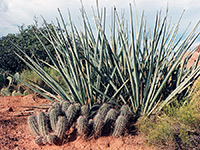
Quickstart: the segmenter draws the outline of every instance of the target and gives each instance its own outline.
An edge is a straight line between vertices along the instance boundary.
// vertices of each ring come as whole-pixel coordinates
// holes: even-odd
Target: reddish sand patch
[[[10,149],[18,150],[54,150],[58,149],[67,150],[152,150],[153,148],[146,145],[145,143],[145,139],[142,135],[128,136],[119,138],[115,138],[111,136],[106,137],[102,137],[96,140],[92,139],[88,141],[80,137],[74,136],[70,137],[70,140],[65,142],[65,144],[61,146],[40,146],[36,145],[33,141],[34,137],[29,128],[27,124],[27,117],[33,113],[31,112],[40,110],[40,108],[35,108],[38,106],[42,107],[42,109],[48,108],[47,103],[48,105],[49,101],[45,99],[36,98],[35,102],[32,95],[25,96],[12,96],[0,97],[0,150],[12,150]]]

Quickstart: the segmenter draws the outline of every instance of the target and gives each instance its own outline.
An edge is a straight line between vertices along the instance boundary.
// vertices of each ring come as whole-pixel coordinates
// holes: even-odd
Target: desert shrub
[[[200,141],[199,136],[200,138],[200,114],[199,103],[195,103],[195,102],[190,100],[195,98],[193,97],[189,97],[186,101],[188,102],[186,103],[181,103],[176,100],[173,104],[167,105],[162,112],[163,113],[159,116],[152,117],[148,118],[149,117],[143,117],[139,119],[139,123],[138,128],[141,133],[145,134],[148,142],[149,143],[159,146],[167,146],[172,148],[173,149],[179,148],[188,149],[197,148],[199,145]],[[199,102],[199,99],[195,100]]]
[[[21,79],[25,82],[29,84],[35,84],[44,88],[47,90],[50,90],[48,85],[39,77],[37,73],[32,70],[26,69],[25,71],[24,69],[20,75]],[[44,67],[45,71],[50,75],[61,85],[65,88],[66,91],[68,89],[66,88],[63,80],[61,76],[58,72],[58,71],[55,70],[49,67]],[[24,87],[27,90],[32,93],[35,92],[30,88],[21,83],[20,85]]]
[[[159,118],[154,119],[144,117],[139,120],[139,130],[146,135],[148,143],[150,143],[154,145],[160,146],[164,146],[173,147],[175,146],[175,138],[174,140],[175,131],[173,127],[174,127],[174,122],[168,118],[167,117],[163,117],[158,119]]]

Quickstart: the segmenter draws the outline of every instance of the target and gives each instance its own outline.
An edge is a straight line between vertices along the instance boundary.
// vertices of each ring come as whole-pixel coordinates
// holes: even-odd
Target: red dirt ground
[[[70,138],[70,141],[66,142],[63,146],[40,146],[36,145],[33,141],[34,137],[29,128],[27,124],[27,117],[33,113],[33,111],[38,111],[41,109],[47,109],[49,101],[45,99],[37,98],[34,101],[32,95],[25,96],[10,96],[0,97],[0,150],[57,150],[55,149],[64,150],[152,150],[155,148],[145,145],[145,138],[141,135],[128,136],[119,138],[115,138],[111,136],[105,137],[101,137],[96,140],[92,139],[88,141],[80,137],[75,136]],[[38,108],[38,106],[42,107],[44,108]]]

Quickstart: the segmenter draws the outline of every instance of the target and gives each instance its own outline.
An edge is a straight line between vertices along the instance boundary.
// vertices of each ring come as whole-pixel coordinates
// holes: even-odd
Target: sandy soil
[[[33,141],[34,137],[29,128],[27,124],[27,117],[35,111],[44,110],[48,108],[49,101],[45,99],[37,98],[34,100],[32,95],[25,96],[12,96],[0,97],[0,150],[13,150],[11,149],[18,150],[56,150],[54,149],[63,150],[152,150],[153,148],[146,145],[145,142],[145,138],[141,135],[128,136],[119,138],[115,138],[111,136],[106,137],[102,137],[96,140],[91,138],[88,142],[84,138],[74,135],[68,135],[69,139],[68,141],[65,141],[65,144],[61,146],[49,146],[51,145],[44,146],[40,146],[36,145]]]

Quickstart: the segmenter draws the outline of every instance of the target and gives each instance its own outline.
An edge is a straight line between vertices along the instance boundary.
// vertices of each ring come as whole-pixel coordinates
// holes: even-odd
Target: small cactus
[[[115,121],[117,119],[118,113],[115,109],[110,109],[106,115],[105,120],[105,122]]]
[[[61,107],[62,113],[65,113],[68,108],[70,105],[71,104],[67,101],[63,101],[61,104]]]
[[[129,117],[132,113],[129,106],[127,105],[123,105],[120,110],[120,115],[124,116]]]
[[[94,126],[93,124],[94,132],[94,137],[97,138],[101,136],[102,131],[104,124],[104,116],[99,113],[97,113],[94,118]]]
[[[47,113],[49,116],[52,109],[56,109],[57,111],[61,112],[61,106],[59,102],[54,102],[52,106],[48,109],[48,113]]]
[[[88,120],[86,116],[79,116],[79,118],[77,120],[77,126],[76,126],[78,134],[81,135],[86,135],[86,134],[88,130]]]
[[[79,107],[77,105],[73,104],[71,104],[65,113],[66,116],[68,121],[68,125],[70,128],[72,124],[73,124],[77,117],[80,110]],[[77,110],[78,108],[79,110]]]
[[[42,140],[44,146],[45,145],[48,143],[47,138],[48,135],[47,135],[45,136],[44,136]]]
[[[91,127],[94,125],[94,120],[92,119],[91,118],[88,122],[88,126]]]
[[[55,132],[57,121],[58,121],[58,117],[61,115],[60,111],[54,108],[54,109],[51,110],[49,116],[51,126],[52,130],[54,130]]]
[[[50,145],[55,144],[55,145],[58,144],[58,137],[54,134],[49,134],[47,137],[47,141]]]
[[[114,109],[110,109],[106,115],[104,122],[105,121],[104,129],[104,133],[107,134],[111,132],[115,121],[116,121],[117,118],[119,113]]]
[[[58,119],[58,121],[56,127],[55,133],[57,137],[58,137],[60,141],[63,141],[64,136],[67,129],[67,118],[63,116],[60,116]]]
[[[114,136],[118,137],[122,135],[126,128],[128,122],[128,118],[125,116],[119,115],[121,116],[118,116],[117,120],[116,120],[114,129],[113,133],[113,137]]]
[[[88,118],[89,114],[89,109],[88,105],[83,105],[81,108],[81,115],[83,116],[87,116]]]
[[[43,136],[47,135],[49,131],[48,127],[48,123],[46,122],[48,122],[47,117],[44,112],[40,112],[38,115],[37,119],[38,123],[39,130],[41,135]]]
[[[41,146],[45,145],[43,143],[43,138],[41,136],[37,136],[34,141],[35,143],[36,144],[40,146]]]
[[[61,112],[61,106],[59,102],[54,102],[52,106],[53,108],[60,112]]]
[[[35,115],[31,115],[33,116],[29,116],[28,119],[28,124],[30,128],[34,134],[35,136],[39,136],[40,135],[38,125],[37,120]]]
[[[105,103],[99,108],[98,113],[105,117],[106,113],[112,108],[112,105]]]

